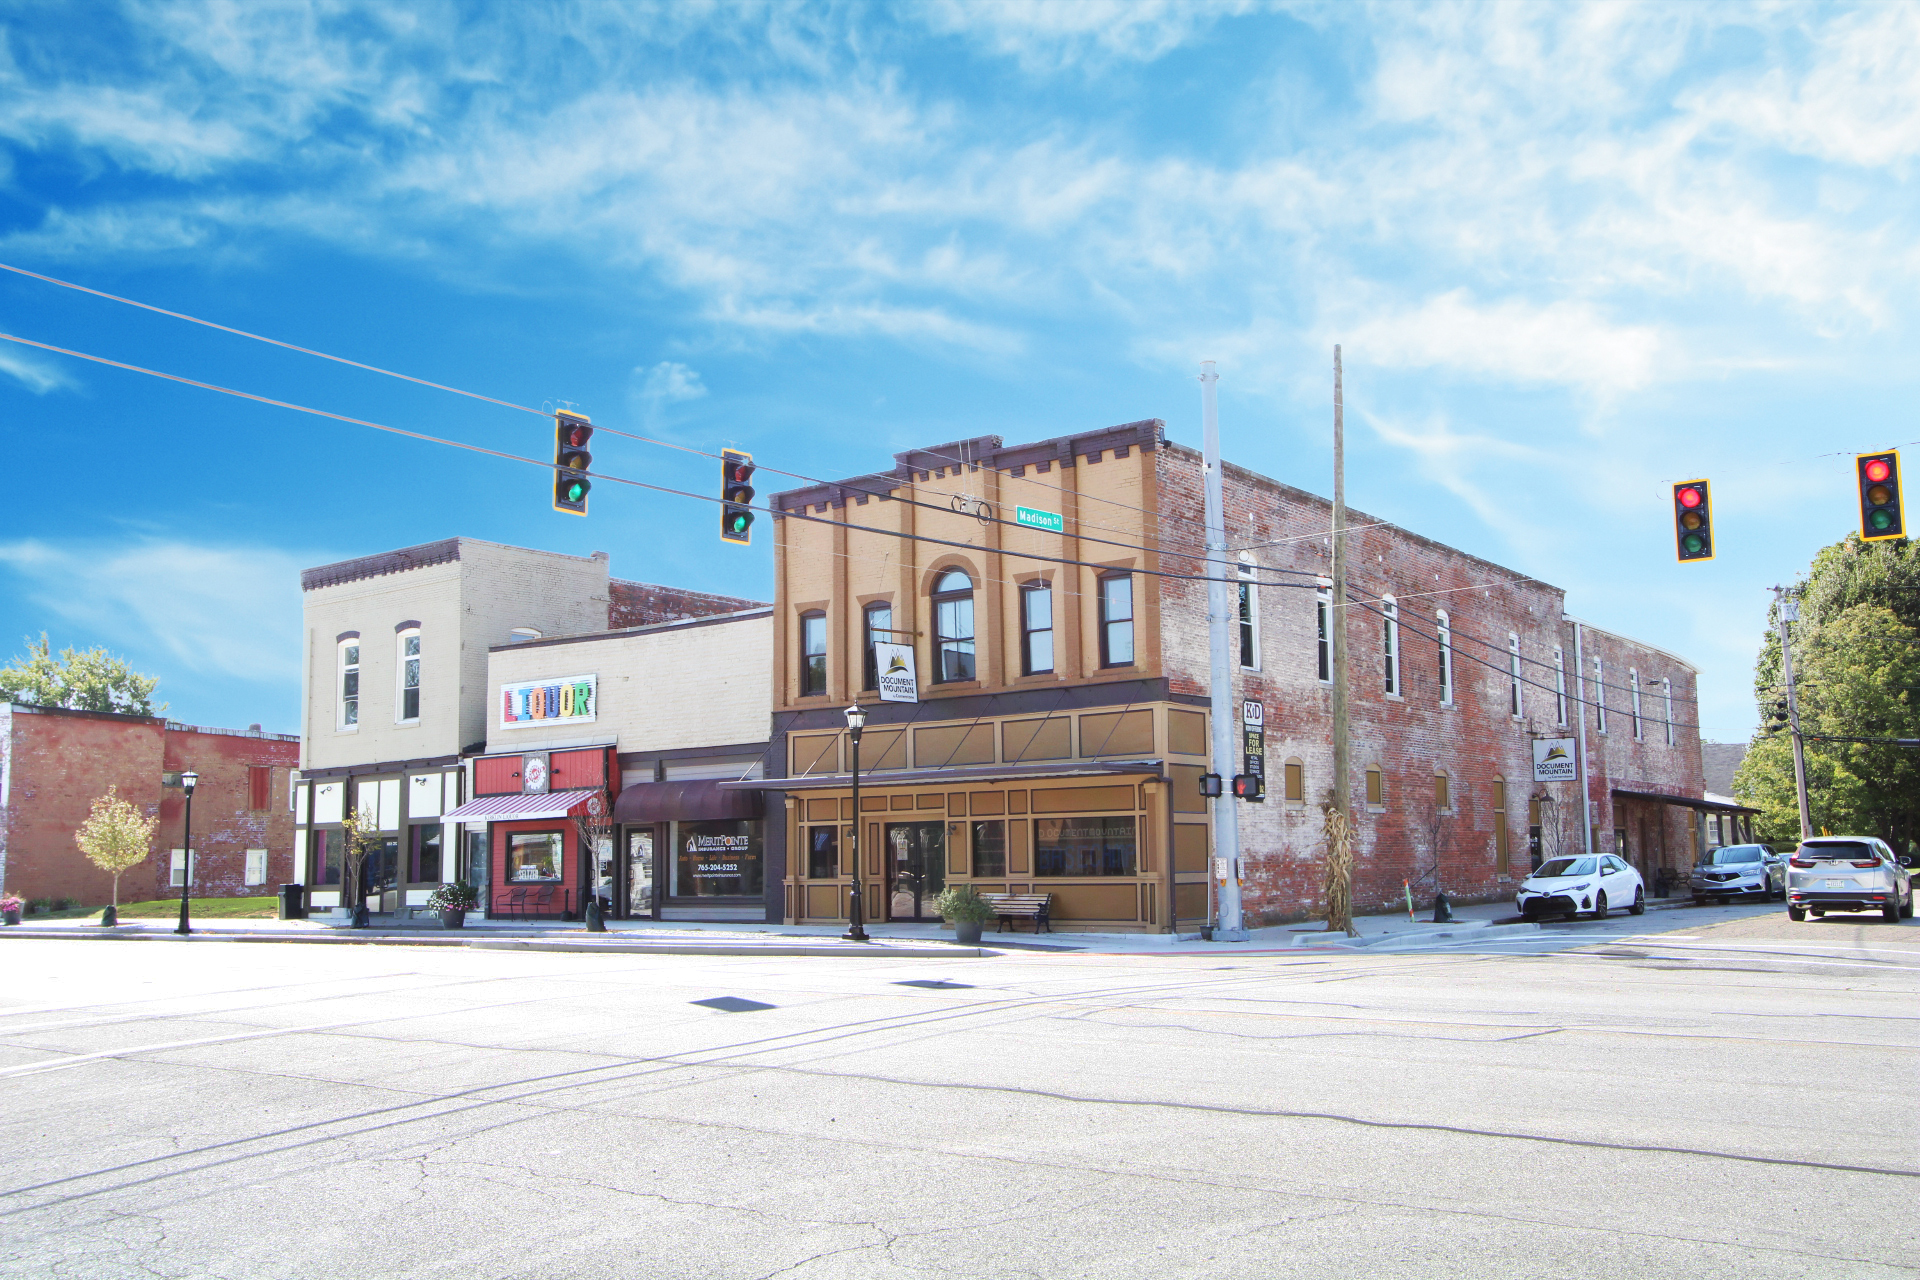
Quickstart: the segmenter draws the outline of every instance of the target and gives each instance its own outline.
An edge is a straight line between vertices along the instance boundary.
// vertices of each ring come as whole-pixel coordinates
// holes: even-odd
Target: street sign
[[[1258,802],[1264,799],[1264,708],[1260,701],[1245,700],[1242,707],[1245,765],[1244,774],[1258,780],[1251,794],[1243,797]]]
[[[878,677],[877,683],[881,701],[918,703],[915,651],[912,645],[883,642],[875,642],[873,646]]]
[[[1533,778],[1535,782],[1577,781],[1576,741],[1573,737],[1536,739],[1533,743]]]
[[[1056,533],[1064,531],[1064,520],[1062,514],[1020,506],[1016,506],[1016,524],[1023,526]]]

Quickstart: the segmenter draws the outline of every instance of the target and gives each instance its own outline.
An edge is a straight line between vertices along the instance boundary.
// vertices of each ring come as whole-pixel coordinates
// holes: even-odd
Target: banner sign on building
[[[1260,779],[1260,791],[1264,794],[1264,707],[1260,701],[1247,700],[1243,702],[1242,714],[1245,757],[1244,774]]]
[[[1016,505],[1016,525],[1057,533],[1064,531],[1064,520],[1061,514]]]
[[[893,702],[918,703],[918,698],[914,646],[893,643],[877,642],[874,646],[878,688],[881,700]]]
[[[597,709],[597,678],[593,674],[550,680],[501,685],[498,702],[501,728],[523,727],[544,722],[585,723],[595,721]]]
[[[1536,782],[1577,781],[1576,741],[1573,737],[1535,739],[1533,743],[1533,777]]]

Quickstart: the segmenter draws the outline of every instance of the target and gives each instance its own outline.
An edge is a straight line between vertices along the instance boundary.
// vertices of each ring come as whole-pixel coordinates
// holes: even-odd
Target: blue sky
[[[1330,346],[1346,347],[1351,503],[1566,589],[1575,614],[1676,651],[1701,667],[1705,735],[1738,741],[1753,727],[1750,670],[1769,596],[1854,517],[1848,453],[1914,439],[1920,6],[998,3],[662,5],[10,4],[0,15],[0,261],[525,405],[572,404],[602,422],[826,476],[883,466],[892,450],[992,432],[1016,441],[1161,416],[1175,439],[1198,444],[1197,360],[1217,359],[1227,456],[1316,493],[1330,489]],[[0,343],[0,407],[12,480],[0,524],[0,651],[28,633],[127,653],[186,721],[297,731],[300,567],[457,534],[613,558],[616,575],[768,595],[771,552],[719,545],[711,506],[596,487],[589,521],[551,513],[538,472]],[[542,422],[10,276],[0,279],[4,331],[338,412],[536,455],[551,438]],[[1720,558],[1674,564],[1668,484],[1713,479]],[[711,462],[602,435],[599,466],[706,492]]]

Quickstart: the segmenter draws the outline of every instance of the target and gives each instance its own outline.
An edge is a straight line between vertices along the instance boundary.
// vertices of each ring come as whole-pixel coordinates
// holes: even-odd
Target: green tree
[[[69,647],[54,655],[45,632],[37,644],[28,638],[28,652],[0,671],[0,699],[21,703],[149,716],[164,713],[167,704],[154,705],[151,696],[159,680],[134,671],[124,659],[113,656],[103,646],[81,652]]]
[[[1791,629],[1801,725],[1804,734],[1810,816],[1815,830],[1879,835],[1903,850],[1920,835],[1920,753],[1888,744],[1829,741],[1835,738],[1920,737],[1920,545],[1904,540],[1868,544],[1851,535],[1817,554],[1800,588],[1801,618]],[[1755,739],[1735,779],[1735,794],[1762,811],[1756,826],[1763,840],[1787,842],[1799,834],[1789,735],[1763,732]],[[1785,697],[1777,629],[1771,626],[1756,666],[1756,694],[1764,716]]]
[[[135,805],[117,796],[117,787],[110,787],[109,792],[93,802],[89,818],[75,834],[75,842],[90,862],[113,875],[112,902],[102,923],[110,925],[116,923],[120,875],[150,857],[158,819],[142,815]]]

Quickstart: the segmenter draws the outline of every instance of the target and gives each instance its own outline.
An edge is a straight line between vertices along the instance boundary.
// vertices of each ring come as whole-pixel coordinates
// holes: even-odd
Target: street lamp
[[[180,777],[185,799],[183,846],[182,891],[176,934],[187,935],[192,932],[190,925],[190,903],[191,879],[193,867],[191,851],[191,804],[199,776],[194,772],[183,772]]]
[[[850,846],[852,864],[849,916],[850,926],[844,940],[865,942],[870,940],[863,926],[864,907],[860,865],[860,836],[861,818],[859,788],[859,745],[862,731],[867,719],[867,712],[857,703],[846,709],[845,714],[852,748],[851,765],[853,824]]]

